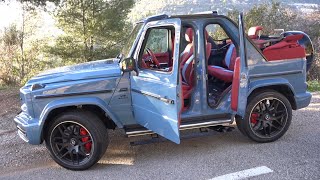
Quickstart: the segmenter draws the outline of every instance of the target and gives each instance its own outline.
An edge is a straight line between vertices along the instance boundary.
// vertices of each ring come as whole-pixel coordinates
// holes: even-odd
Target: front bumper
[[[36,145],[41,143],[41,133],[39,124],[37,119],[35,119],[30,116],[26,113],[24,112],[19,113],[14,119],[14,121],[16,125],[18,133],[19,137],[28,143]]]

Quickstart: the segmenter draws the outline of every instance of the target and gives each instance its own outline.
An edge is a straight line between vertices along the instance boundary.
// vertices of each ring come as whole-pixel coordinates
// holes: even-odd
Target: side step
[[[212,135],[216,135],[217,133],[221,133],[230,132],[235,129],[234,128],[234,127],[218,125],[219,126],[212,126],[207,129],[208,128],[199,128],[200,132],[192,132],[194,133],[184,135],[180,137],[181,140],[190,139],[200,137],[208,136]],[[155,134],[155,136],[150,139],[134,141],[129,143],[132,146],[145,145],[155,143],[159,143],[168,141],[170,141],[166,139]],[[209,129],[213,130],[211,131],[207,130]]]
[[[209,127],[211,126],[224,125],[228,124],[229,125],[233,123],[233,121],[229,119],[225,119],[227,120],[223,120],[207,121],[203,122],[189,123],[181,124],[180,127],[180,131],[185,130],[201,128]],[[146,135],[154,134],[154,132],[143,127],[142,127],[138,129],[130,130],[130,129],[126,131],[126,135],[129,137],[132,137]]]

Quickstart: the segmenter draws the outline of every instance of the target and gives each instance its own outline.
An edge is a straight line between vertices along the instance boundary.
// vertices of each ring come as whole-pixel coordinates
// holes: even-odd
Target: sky
[[[0,29],[4,29],[3,28],[8,26],[10,23],[15,22],[21,21],[21,6],[15,1],[10,2],[12,3],[2,2],[0,4]]]
[[[15,24],[19,27],[22,23],[22,7],[20,3],[19,3],[15,0],[11,0],[10,3],[6,2],[0,2],[0,32],[4,30],[4,28],[9,26],[9,25],[14,23]],[[55,36],[59,35],[63,32],[57,28],[55,24],[55,21],[49,13],[42,11],[40,11],[42,20],[41,29],[38,31],[41,32],[37,35],[42,36]],[[46,8],[50,10],[54,8],[52,4],[48,4]]]

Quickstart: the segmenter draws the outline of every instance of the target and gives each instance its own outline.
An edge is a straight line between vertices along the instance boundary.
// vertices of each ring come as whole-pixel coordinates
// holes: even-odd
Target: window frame
[[[151,31],[157,29],[166,30],[166,39],[167,37],[166,44],[166,51],[162,52],[156,52],[152,49],[154,52],[155,53],[164,53],[169,51],[169,34],[171,31],[170,29],[164,28],[151,28],[147,30],[146,37],[147,35],[146,40],[142,45],[143,48],[142,48],[144,51],[148,43],[149,37],[151,33]],[[139,54],[140,56],[141,51]]]
[[[141,41],[138,43],[138,47],[135,52],[136,62],[138,70],[155,72],[165,74],[172,74],[173,72],[174,62],[173,62],[171,71],[167,71],[160,69],[148,68],[144,68],[139,65],[139,62],[142,60],[143,52],[146,46],[150,32],[151,29],[167,29],[167,52],[169,52],[169,58],[175,58],[171,55],[170,54],[171,50],[169,50],[170,46],[170,43],[171,31],[176,32],[176,28],[175,24],[165,24],[163,25],[158,26],[156,25],[146,25],[146,26],[143,30]],[[176,41],[174,41],[174,44],[176,44]]]

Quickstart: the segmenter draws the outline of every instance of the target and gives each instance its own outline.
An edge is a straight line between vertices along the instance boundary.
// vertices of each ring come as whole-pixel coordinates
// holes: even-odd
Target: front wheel
[[[278,139],[284,135],[288,129],[291,123],[292,115],[292,108],[290,103],[286,97],[279,93],[275,91],[271,90],[267,90],[254,95],[252,99],[250,99],[247,107],[245,116],[243,119],[236,121],[239,123],[238,127],[240,127],[244,134],[254,141],[263,143],[268,142],[272,142]]]
[[[50,126],[45,139],[47,148],[50,152],[50,154],[54,161],[60,165],[68,169],[75,170],[83,170],[87,169],[93,165],[101,158],[105,151],[108,145],[107,129],[102,122],[98,117],[89,112],[77,111],[71,111],[63,114],[54,119]]]

